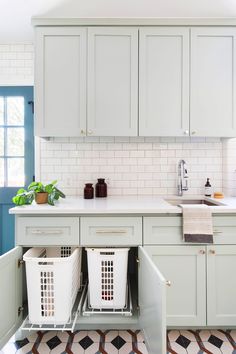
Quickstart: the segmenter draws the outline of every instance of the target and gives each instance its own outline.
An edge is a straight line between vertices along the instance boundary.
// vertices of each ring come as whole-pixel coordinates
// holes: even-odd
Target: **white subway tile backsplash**
[[[41,139],[41,179],[57,179],[62,187],[69,194],[82,195],[84,183],[89,182],[96,183],[96,179],[100,177],[107,178],[109,195],[131,195],[135,194],[144,195],[161,195],[176,194],[177,188],[177,162],[182,158],[186,160],[189,174],[189,191],[185,194],[203,194],[206,177],[210,178],[214,190],[222,190],[222,150],[222,143],[220,139],[203,138],[185,139],[174,138],[136,137],[88,137],[86,138],[55,138],[48,140]]]

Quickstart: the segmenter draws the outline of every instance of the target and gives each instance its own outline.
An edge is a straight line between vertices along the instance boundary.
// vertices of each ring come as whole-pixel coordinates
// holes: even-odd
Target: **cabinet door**
[[[1,286],[0,299],[1,308],[0,313],[0,348],[2,348],[16,331],[19,327],[21,323],[22,319],[22,314],[18,314],[18,310],[22,305],[22,266],[18,267],[18,261],[22,256],[22,247],[17,247],[12,250],[6,253],[0,257],[0,282]]]
[[[139,135],[144,136],[178,136],[189,135],[189,29],[185,28],[169,28],[148,28],[140,29],[140,53],[139,76],[139,102],[140,106],[139,117]]]
[[[132,28],[109,28],[96,27],[88,29],[88,135],[113,136],[136,136],[138,124],[138,29]]]
[[[51,28],[36,28],[36,47],[35,70],[35,115],[36,119],[35,134],[41,136],[57,136],[61,137],[66,136],[79,136],[86,132],[86,28],[64,27],[53,27]]]
[[[205,247],[201,246],[145,246],[154,263],[170,283],[166,293],[167,311],[167,325],[172,326],[201,326],[206,325],[206,262]]]
[[[164,353],[166,352],[166,286],[166,281],[143,247],[139,247],[139,258],[140,262],[139,273],[139,295],[140,317],[140,327],[143,330],[149,354]]]
[[[191,109],[190,114],[190,134],[200,136],[221,136],[225,137],[236,136],[236,114],[235,110],[236,96],[236,70],[235,66],[236,62],[235,43],[236,28],[193,28],[191,31],[191,88],[190,105]]]
[[[236,245],[222,245],[218,246],[207,246],[208,253],[207,256],[207,324],[213,326],[217,325],[228,326],[235,326],[236,320],[236,279],[234,274],[236,267]]]

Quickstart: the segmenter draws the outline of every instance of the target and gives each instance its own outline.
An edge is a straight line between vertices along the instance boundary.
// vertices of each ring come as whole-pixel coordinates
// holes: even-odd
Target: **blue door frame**
[[[33,87],[25,86],[18,87],[0,87],[0,96],[19,96],[24,97],[24,126],[25,138],[24,143],[25,171],[25,187],[29,185],[32,182],[34,174],[34,149],[33,120],[33,112],[32,108],[33,102]],[[15,187],[0,187],[0,255],[6,252],[14,247],[14,216],[8,213],[9,209],[13,206],[12,202],[12,198],[16,193],[18,189],[23,186],[19,186]]]

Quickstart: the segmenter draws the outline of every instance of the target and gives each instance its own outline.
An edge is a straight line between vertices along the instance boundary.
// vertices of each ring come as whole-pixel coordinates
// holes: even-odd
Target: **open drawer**
[[[129,328],[142,329],[146,339],[146,343],[150,354],[164,353],[166,348],[166,314],[165,310],[166,296],[166,281],[147,253],[144,247],[132,247],[131,257],[133,257],[132,261],[135,266],[135,273],[138,279],[137,298],[136,307],[133,316],[111,315],[107,314],[90,316],[83,316],[79,314],[76,321],[75,329],[90,329]],[[23,313],[22,309],[23,305],[23,266],[22,262],[23,248],[19,246],[0,257],[0,283],[3,290],[0,294],[1,308],[0,313],[0,317],[7,320],[1,321],[0,328],[0,348],[3,346],[21,325],[23,321]],[[57,329],[68,330],[72,328],[68,327],[63,327],[58,326],[50,329]],[[44,330],[43,325],[39,329]],[[34,331],[38,328],[30,328]]]

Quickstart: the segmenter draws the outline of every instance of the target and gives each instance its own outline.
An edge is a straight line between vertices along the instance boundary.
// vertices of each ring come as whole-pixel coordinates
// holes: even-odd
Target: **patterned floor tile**
[[[33,343],[37,340],[38,336],[38,332],[34,331],[30,332],[27,336],[27,338],[29,342],[33,342]]]
[[[180,330],[180,334],[187,338],[192,342],[195,342],[197,340],[194,334],[188,330]]]
[[[131,343],[132,343],[133,339],[132,334],[127,331],[119,331],[119,336],[125,340],[126,342]]]
[[[46,342],[57,335],[58,331],[46,331],[48,332],[44,332],[43,335],[41,342],[44,343]]]
[[[235,343],[236,341],[236,330],[232,330],[229,332]]]
[[[61,341],[63,343],[67,343],[69,338],[69,333],[64,331],[65,332],[59,332],[58,330],[57,335],[57,336]]]
[[[234,349],[230,343],[228,342],[223,342],[223,343],[220,349],[221,349],[221,350],[223,354],[230,354],[234,353]]]
[[[211,343],[207,342],[203,342],[204,347],[213,354],[222,354],[221,350]]]
[[[30,353],[33,347],[34,343],[31,342],[19,349],[18,349],[16,353],[19,354],[25,354]]]
[[[133,346],[132,348],[132,343],[125,343],[119,351],[119,354],[128,354],[132,352]]]
[[[227,342],[228,342],[228,338],[227,337],[223,332],[224,331],[216,330],[212,330],[210,331],[212,335],[216,336],[216,337],[221,339],[222,341]]]
[[[200,337],[200,339],[204,342],[208,341],[208,340],[211,335],[211,334],[210,330],[200,330],[202,331],[198,331],[198,333]]]
[[[73,343],[71,347],[71,352],[73,353],[80,354],[84,354],[84,350],[79,343]]]
[[[99,343],[97,342],[98,343],[94,343],[90,346],[84,351],[84,354],[94,354],[98,352],[99,352]]]
[[[101,337],[99,333],[96,331],[89,331],[88,333],[89,337],[94,341],[92,342],[100,342],[100,337]]]
[[[112,354],[119,354],[119,350],[117,348],[116,349],[112,343],[106,342],[104,348],[107,353]]]
[[[88,332],[89,331],[78,331],[74,336],[73,342],[78,342],[82,339],[87,336]]]
[[[194,342],[191,342],[187,348],[187,353],[190,354],[197,354],[201,353],[200,347],[199,346],[197,342],[193,341]]]
[[[176,340],[179,336],[180,335],[180,331],[176,330],[170,330],[169,332],[168,330],[168,335],[170,342],[172,342],[176,341]]]
[[[50,349],[47,345],[46,343],[40,343],[37,349],[38,353],[43,354],[49,354],[51,350]]]
[[[105,335],[105,340],[106,342],[110,342],[115,338],[118,336],[119,332],[117,331],[108,331]]]
[[[144,336],[142,331],[138,331],[137,335],[136,333],[137,337],[137,341],[140,342],[144,342]]]
[[[186,348],[183,347],[179,344],[175,342],[171,342],[170,345],[171,345],[171,349],[172,349],[179,354],[187,354],[187,352]]]
[[[148,354],[147,348],[146,347],[144,343],[140,342],[138,342],[137,345],[138,350],[143,354]]]
[[[64,352],[65,352],[66,346],[67,343],[62,343],[60,344],[53,349],[51,350],[50,354],[60,354]]]

